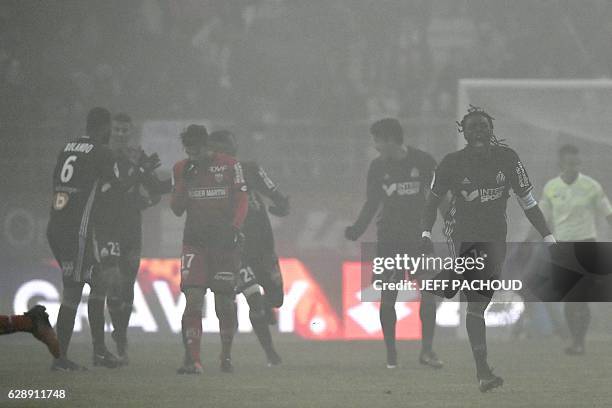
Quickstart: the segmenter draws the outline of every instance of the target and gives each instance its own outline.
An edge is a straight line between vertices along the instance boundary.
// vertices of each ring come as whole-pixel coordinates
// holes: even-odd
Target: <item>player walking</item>
[[[485,267],[482,271],[474,270],[454,277],[458,279],[477,280],[494,279],[499,276],[505,256],[507,227],[506,218],[506,208],[509,191],[513,190],[529,221],[547,242],[555,242],[533,195],[531,182],[516,152],[499,141],[493,133],[493,118],[482,109],[472,106],[458,125],[459,132],[463,133],[467,143],[465,149],[446,155],[437,168],[423,216],[422,248],[425,253],[432,253],[431,231],[436,219],[437,208],[448,191],[452,194],[451,204],[445,218],[444,232],[447,238],[452,256],[472,257],[485,256]],[[484,392],[502,385],[504,380],[493,373],[487,362],[486,328],[484,314],[493,294],[492,290],[474,291],[468,290],[463,292],[467,299],[466,327],[475,362],[479,389]]]
[[[213,152],[206,147],[208,134],[204,126],[190,125],[180,136],[188,158],[175,164],[173,171],[173,188],[171,204],[172,211],[179,217],[186,212],[186,216],[181,259],[181,288],[187,298],[182,320],[182,333],[185,350],[185,358],[183,366],[177,370],[179,374],[202,374],[200,347],[202,331],[202,309],[206,290],[211,289],[215,296],[215,308],[219,323],[222,348],[221,355],[221,371],[232,372],[231,355],[232,340],[236,329],[235,276],[240,266],[240,248],[242,237],[240,230],[248,210],[247,188],[240,163],[230,156]]]
[[[249,193],[249,209],[243,228],[245,236],[241,265],[237,288],[237,292],[243,293],[246,298],[250,308],[249,317],[254,330],[259,341],[266,354],[269,366],[280,365],[281,359],[273,345],[269,327],[270,318],[275,316],[271,309],[281,307],[284,297],[282,277],[274,247],[274,239],[267,210],[262,196],[269,198],[275,204],[269,208],[271,213],[278,216],[287,216],[289,211],[289,199],[278,190],[277,185],[269,178],[264,170],[254,162],[242,162],[244,174]],[[215,150],[235,157],[238,148],[235,136],[229,131],[223,130],[212,132],[210,136],[210,147]],[[263,286],[265,296],[260,292]]]
[[[578,148],[572,145],[565,145],[559,149],[559,163],[561,170],[561,174],[547,182],[543,190],[540,206],[557,239],[561,241],[582,242],[595,242],[597,238],[596,220],[598,216],[606,217],[608,224],[612,227],[612,207],[600,183],[579,171],[581,162]],[[584,343],[591,317],[589,305],[585,302],[567,302],[563,305],[567,323],[572,339],[572,344],[564,351],[570,355],[581,355],[585,353]]]
[[[371,126],[370,131],[380,156],[372,161],[368,171],[366,201],[355,224],[346,228],[345,235],[348,240],[355,241],[364,233],[372,219],[382,206],[377,222],[377,257],[393,257],[397,254],[418,254],[421,228],[420,222],[426,194],[435,169],[435,161],[428,153],[404,144],[403,129],[397,119],[387,118],[376,122]],[[420,316],[422,328],[422,346],[419,358],[420,363],[439,369],[444,365],[432,349],[436,318],[436,297],[429,293],[421,292]],[[381,294],[381,301],[379,314],[386,347],[388,368],[395,368],[397,364],[396,339],[396,316],[395,305],[398,294],[397,290],[384,289]],[[385,272],[382,276],[385,282],[399,281],[404,278],[403,274]]]

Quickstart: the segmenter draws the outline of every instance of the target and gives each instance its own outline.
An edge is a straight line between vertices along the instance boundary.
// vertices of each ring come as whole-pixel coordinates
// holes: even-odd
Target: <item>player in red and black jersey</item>
[[[242,263],[238,280],[237,291],[243,293],[246,298],[250,308],[249,315],[251,323],[258,339],[266,354],[269,367],[281,364],[281,359],[274,348],[268,324],[274,315],[271,309],[281,307],[284,297],[282,276],[274,247],[273,233],[265,203],[262,196],[269,198],[274,204],[270,208],[270,212],[278,216],[287,216],[289,211],[289,200],[279,190],[276,184],[269,178],[264,170],[256,162],[242,162],[249,195],[249,209],[243,228],[245,238],[242,256]],[[211,149],[236,157],[238,148],[235,137],[230,131],[221,130],[210,133],[209,144]],[[264,291],[264,296],[261,292],[262,287]]]
[[[461,275],[453,275],[453,279],[478,280],[490,280],[498,278],[505,258],[507,229],[506,208],[509,191],[513,190],[529,221],[547,242],[555,242],[532,193],[533,186],[516,152],[497,139],[493,132],[493,118],[480,108],[471,107],[458,125],[467,142],[465,149],[446,155],[436,170],[423,216],[422,253],[433,253],[431,231],[436,219],[437,208],[447,194],[451,193],[451,204],[445,216],[444,234],[447,238],[451,255],[461,257],[485,257],[484,269],[468,271]],[[484,392],[503,385],[502,378],[493,374],[487,362],[486,328],[484,314],[493,294],[492,290],[473,291],[465,289],[464,293],[468,302],[466,318],[466,327],[475,362],[480,391]],[[447,297],[452,297],[455,293],[446,293]]]
[[[171,204],[172,211],[178,216],[186,213],[181,262],[181,288],[187,300],[182,320],[182,331],[185,348],[185,364],[178,370],[178,374],[200,374],[202,370],[200,355],[200,345],[202,330],[202,308],[206,290],[211,289],[215,296],[215,308],[218,319],[222,346],[221,359],[221,370],[227,372],[232,371],[231,356],[231,346],[237,323],[235,297],[236,275],[240,265],[240,248],[243,237],[240,229],[247,215],[248,205],[247,188],[240,163],[232,157],[211,151],[206,147],[208,135],[205,126],[191,125],[180,135],[188,158],[175,164],[173,171],[173,188]]]
[[[370,128],[379,157],[373,160],[368,171],[366,200],[354,225],[347,227],[345,233],[347,239],[355,241],[363,234],[374,216],[378,213],[377,223],[377,257],[393,257],[397,254],[419,255],[420,229],[420,220],[426,196],[435,166],[435,161],[428,153],[410,146],[405,146],[402,127],[397,119],[387,118],[376,122]],[[431,293],[421,292],[420,316],[422,328],[422,348],[419,358],[421,364],[440,369],[444,365],[432,349],[436,318],[436,298]],[[396,339],[396,316],[395,305],[399,291],[386,289],[381,291],[380,318],[386,347],[388,368],[395,368],[397,364]],[[405,271],[387,271],[381,276],[385,282],[395,282],[405,279]]]

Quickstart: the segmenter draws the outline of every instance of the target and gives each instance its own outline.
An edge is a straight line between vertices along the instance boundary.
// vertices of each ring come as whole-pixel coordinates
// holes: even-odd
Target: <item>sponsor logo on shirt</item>
[[[527,175],[526,171],[523,166],[521,162],[522,161],[518,161],[515,170],[517,174],[519,183],[519,186],[523,188],[525,187],[529,187],[531,184]]]
[[[481,189],[480,192],[481,202],[496,200],[502,197],[505,186],[501,186],[501,187],[485,189]]]
[[[239,161],[234,164],[235,179],[234,182],[236,184],[244,184],[245,182],[242,167]]]
[[[228,167],[226,166],[228,165],[223,165],[219,166],[210,166],[209,168],[209,172],[213,173],[217,173],[226,171]]]
[[[477,190],[475,190],[468,194],[464,189],[463,191],[462,189],[461,194],[465,200],[466,201],[470,202],[474,200],[475,198],[479,197],[479,191]]]
[[[420,182],[416,181],[417,182],[410,182],[394,183],[390,185],[384,184],[382,187],[388,197],[394,194],[392,193],[396,193],[400,196],[407,195],[412,195],[418,193],[420,190]]]
[[[484,188],[475,190],[468,194],[468,192],[464,190],[461,191],[461,195],[463,196],[464,200],[470,202],[480,197],[480,202],[484,203],[484,202],[496,200],[502,197],[503,193],[505,189],[505,186],[502,186],[494,188]]]
[[[216,187],[213,188],[189,189],[188,194],[189,198],[193,199],[224,198],[227,196],[227,189],[224,187]]]

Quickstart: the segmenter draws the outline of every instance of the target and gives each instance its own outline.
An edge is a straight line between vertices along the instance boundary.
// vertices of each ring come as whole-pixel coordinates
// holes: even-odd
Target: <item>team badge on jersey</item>
[[[413,168],[411,171],[410,177],[415,178],[420,176],[420,172],[418,168]]]
[[[224,178],[223,173],[216,173],[215,175],[214,173],[214,178],[217,183],[221,183],[222,182]]]
[[[69,200],[69,196],[67,193],[63,192],[57,192],[54,197],[53,200],[53,209],[57,211],[61,210],[67,206]]]
[[[470,184],[471,184],[471,182],[469,178],[467,177],[466,177],[462,180],[461,184],[465,185]]]
[[[496,180],[498,185],[500,185],[504,183],[505,181],[505,175],[501,170],[497,173]]]

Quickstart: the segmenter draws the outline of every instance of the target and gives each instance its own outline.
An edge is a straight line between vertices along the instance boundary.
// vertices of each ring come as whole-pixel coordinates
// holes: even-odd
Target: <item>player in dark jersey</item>
[[[422,253],[433,253],[431,231],[436,219],[437,208],[449,191],[452,195],[451,204],[445,217],[444,233],[447,238],[451,255],[464,257],[485,256],[484,269],[467,271],[462,275],[453,275],[452,279],[479,280],[490,280],[498,277],[505,258],[507,225],[506,220],[506,208],[509,191],[513,190],[529,221],[544,238],[545,242],[555,242],[532,193],[533,186],[516,152],[497,139],[493,132],[493,118],[480,108],[471,106],[468,112],[458,124],[459,132],[463,134],[467,142],[466,147],[460,151],[448,154],[437,167],[423,216]],[[487,362],[486,328],[484,314],[493,294],[493,290],[463,290],[468,303],[466,317],[466,327],[475,362],[479,389],[484,392],[502,385],[504,379],[493,374]],[[455,293],[447,293],[447,297],[452,297]]]
[[[173,171],[173,189],[171,203],[172,210],[177,216],[186,215],[181,262],[181,288],[185,295],[186,303],[182,321],[182,332],[185,349],[184,365],[178,370],[178,374],[201,374],[200,346],[202,331],[202,309],[206,290],[211,289],[215,297],[215,310],[218,318],[222,347],[221,358],[221,371],[232,372],[231,355],[232,340],[237,326],[235,296],[236,275],[240,265],[241,228],[248,209],[247,187],[243,175],[241,164],[232,157],[212,151],[206,147],[208,135],[205,126],[191,125],[180,135],[188,158],[175,164]]]
[[[104,338],[104,308],[108,286],[118,273],[117,266],[120,249],[117,237],[116,214],[113,206],[118,192],[147,170],[141,167],[124,186],[115,176],[113,155],[108,147],[111,122],[110,112],[103,108],[93,108],[87,115],[86,135],[67,143],[60,153],[53,174],[53,198],[47,232],[50,247],[62,270],[63,278],[63,294],[56,327],[60,348],[60,357],[54,360],[51,370],[80,370],[85,368],[67,359],[67,352],[74,325],[74,321],[85,283],[90,284],[91,290],[88,301],[88,314],[94,349],[93,364],[111,367],[117,367],[117,358],[106,348]]]
[[[49,321],[49,317],[44,306],[36,305],[27,312],[22,315],[0,315],[0,335],[5,335],[20,332],[25,332],[30,333],[37,339],[46,345],[50,353],[56,358],[60,358],[60,351],[57,337]]]
[[[388,118],[375,122],[370,129],[376,148],[381,155],[370,163],[367,179],[367,198],[355,224],[346,228],[345,235],[348,240],[356,241],[364,233],[375,214],[379,212],[377,223],[377,257],[393,257],[397,254],[417,254],[420,240],[420,220],[426,194],[435,166],[435,160],[425,152],[410,146],[404,146],[403,129],[396,119]],[[422,291],[421,296],[420,315],[422,327],[422,348],[419,359],[420,363],[436,368],[441,368],[443,364],[432,350],[437,308],[435,295]],[[380,317],[387,353],[387,366],[394,369],[397,365],[395,331],[397,319],[395,309],[398,291],[385,289],[381,294]],[[382,277],[386,282],[397,281],[405,278],[396,273],[385,273]]]
[[[162,193],[170,192],[164,190],[163,182],[158,179],[154,172],[149,172],[118,198],[117,207],[121,209],[116,214],[119,219],[119,243],[121,250],[119,261],[119,280],[110,286],[107,303],[113,326],[112,337],[117,347],[117,355],[122,365],[127,365],[129,361],[127,354],[127,330],[133,306],[135,280],[139,269],[142,243],[142,211],[156,204],[160,201]],[[125,180],[138,171],[139,165],[143,159],[148,159],[142,150],[133,145],[133,125],[131,117],[124,113],[114,114],[112,121],[112,133],[110,141],[110,145],[116,164],[115,168],[117,177],[121,180]]]
[[[268,324],[273,313],[270,309],[282,306],[284,297],[282,277],[274,247],[274,241],[272,229],[263,196],[271,200],[273,204],[270,208],[271,213],[278,216],[286,216],[289,212],[289,200],[279,190],[276,184],[269,178],[264,170],[254,162],[242,162],[246,182],[249,196],[249,207],[247,216],[242,229],[245,236],[237,292],[242,294],[246,297],[250,310],[249,315],[252,326],[260,343],[266,354],[269,366],[279,365],[282,361],[273,346]],[[235,157],[238,149],[235,137],[231,132],[224,130],[211,132],[209,139],[210,148],[229,155]],[[264,291],[264,296],[261,292],[262,287]]]

